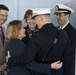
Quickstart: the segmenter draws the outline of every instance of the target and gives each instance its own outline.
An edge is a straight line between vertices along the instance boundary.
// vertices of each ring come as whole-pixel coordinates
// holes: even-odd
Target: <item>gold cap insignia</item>
[[[33,13],[32,17],[33,17],[39,14],[37,13]]]

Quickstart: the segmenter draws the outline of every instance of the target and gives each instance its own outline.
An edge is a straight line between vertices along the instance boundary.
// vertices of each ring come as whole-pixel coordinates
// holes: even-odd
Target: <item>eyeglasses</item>
[[[3,16],[7,17],[10,15],[8,15],[0,14],[0,16],[5,17]]]

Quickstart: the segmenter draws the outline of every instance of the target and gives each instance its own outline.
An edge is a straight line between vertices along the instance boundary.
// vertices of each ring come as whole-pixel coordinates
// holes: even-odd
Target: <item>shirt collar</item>
[[[62,27],[60,25],[60,29],[63,29],[68,25],[69,21]]]

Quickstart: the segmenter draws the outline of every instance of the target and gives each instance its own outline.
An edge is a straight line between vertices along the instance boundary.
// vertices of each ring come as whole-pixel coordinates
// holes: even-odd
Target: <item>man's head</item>
[[[8,7],[2,4],[0,4],[0,25],[2,25],[7,21],[8,15],[8,11],[9,11]]]
[[[56,4],[55,9],[55,13],[54,13],[56,16],[58,23],[62,26],[64,26],[69,20],[71,14],[72,12],[73,14],[74,10],[67,6],[62,4]]]
[[[39,29],[43,27],[42,26],[46,24],[46,23],[50,23],[50,12],[51,14],[50,8],[41,8],[37,9],[33,9],[33,14],[32,19],[34,19],[36,23],[37,24]]]

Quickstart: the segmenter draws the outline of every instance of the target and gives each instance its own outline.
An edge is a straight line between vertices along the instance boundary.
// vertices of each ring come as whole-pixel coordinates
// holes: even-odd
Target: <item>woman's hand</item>
[[[8,50],[6,58],[6,62],[7,64],[8,60],[11,56],[10,57],[10,52]]]
[[[7,66],[5,62],[3,65],[0,65],[0,71],[4,71],[5,70]]]

